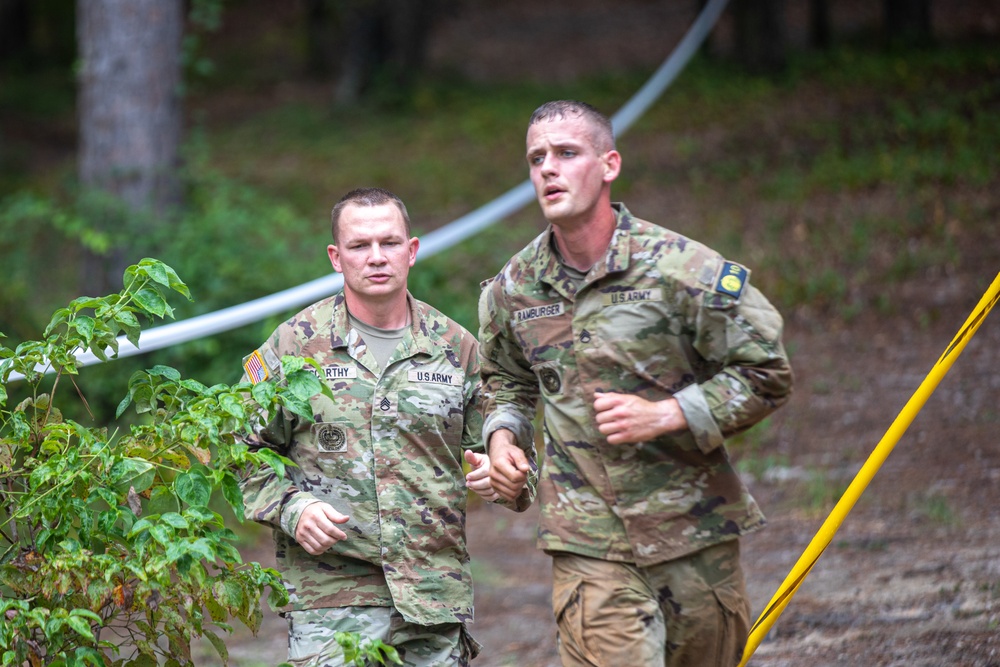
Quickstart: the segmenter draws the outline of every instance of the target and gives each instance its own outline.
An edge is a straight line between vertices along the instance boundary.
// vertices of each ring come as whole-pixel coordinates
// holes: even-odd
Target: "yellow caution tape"
[[[831,541],[838,528],[899,440],[990,311],[1000,298],[1000,272],[955,337],[894,421],[801,556],[751,629],[739,667],[745,665]]]

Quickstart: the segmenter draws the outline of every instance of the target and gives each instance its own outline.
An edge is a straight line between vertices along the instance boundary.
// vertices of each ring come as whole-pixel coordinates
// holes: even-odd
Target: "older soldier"
[[[296,463],[283,480],[266,467],[243,482],[247,517],[273,528],[278,563],[291,595],[284,613],[289,625],[289,661],[295,665],[343,665],[342,651],[334,639],[335,631],[351,631],[393,645],[408,666],[466,665],[481,650],[465,627],[473,618],[473,591],[465,535],[467,493],[462,454],[472,467],[467,486],[491,501],[497,497],[490,488],[487,457],[470,450],[482,449],[477,342],[470,333],[432,307],[413,298],[407,291],[407,277],[418,249],[404,204],[390,192],[370,187],[348,192],[332,210],[333,244],[327,248],[333,268],[344,275],[343,292],[311,305],[278,327],[269,340],[245,359],[246,375],[256,382],[270,376],[280,380],[282,355],[310,357],[322,367],[322,376],[336,400],[319,395],[311,399],[315,423],[304,423],[287,411],[258,433],[258,445],[275,449]]]
[[[728,460],[723,439],[753,425],[787,400],[793,379],[781,340],[782,318],[749,281],[749,270],[691,239],[634,217],[623,204],[610,202],[610,187],[622,168],[609,120],[584,102],[561,101],[544,104],[531,117],[526,141],[529,172],[548,228],[486,284],[480,306],[485,435],[492,464],[493,487],[508,500],[522,491],[532,446],[526,437],[539,397],[544,409],[545,457],[538,486],[541,509],[538,545],[553,557],[553,600],[563,666],[736,665],[748,633],[749,609],[739,557],[739,536],[764,526],[764,517]]]

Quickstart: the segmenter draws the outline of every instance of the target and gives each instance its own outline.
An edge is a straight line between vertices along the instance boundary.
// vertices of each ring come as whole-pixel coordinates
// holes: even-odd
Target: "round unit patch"
[[[318,423],[312,425],[316,438],[319,450],[323,452],[345,452],[347,449],[347,440],[345,430],[339,426],[328,423]]]
[[[556,370],[552,368],[543,368],[540,372],[540,380],[544,388],[548,393],[553,394],[559,393],[561,389],[561,380]]]

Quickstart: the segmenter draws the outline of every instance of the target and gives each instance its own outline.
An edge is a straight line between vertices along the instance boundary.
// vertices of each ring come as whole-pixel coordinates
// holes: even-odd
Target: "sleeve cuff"
[[[489,444],[490,436],[499,429],[507,429],[514,434],[518,445],[522,450],[529,451],[534,447],[534,428],[531,422],[519,414],[510,412],[495,412],[485,419],[483,430],[483,440],[485,444],[487,455],[489,451]]]
[[[294,539],[297,526],[300,517],[305,508],[315,503],[323,502],[307,493],[298,493],[296,497],[281,510],[280,519],[281,530]]]
[[[691,384],[673,395],[678,402],[688,424],[688,428],[700,450],[707,454],[724,443],[724,438],[712,414],[705,396],[698,384]]]

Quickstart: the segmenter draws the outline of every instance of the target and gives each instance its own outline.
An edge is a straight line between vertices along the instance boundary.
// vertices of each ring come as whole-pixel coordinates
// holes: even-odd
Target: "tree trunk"
[[[79,122],[78,176],[85,195],[100,193],[99,228],[110,236],[115,247],[110,259],[93,256],[86,262],[84,284],[88,292],[101,294],[119,287],[122,269],[137,258],[128,257],[130,248],[142,248],[145,236],[157,220],[161,220],[180,203],[178,164],[181,133],[181,44],[183,29],[183,0],[77,0],[77,30],[80,59],[78,108]]]
[[[930,5],[932,0],[884,0],[884,31],[889,45],[919,46],[929,44],[932,40],[932,30]]]
[[[810,46],[817,49],[826,50],[831,46],[831,26],[829,0],[810,0],[809,7],[809,38]]]
[[[437,13],[435,0],[346,0],[339,4],[341,41],[344,45],[340,75],[335,88],[335,104],[347,106],[356,104],[373,84],[382,86],[381,95],[387,99],[403,99],[424,64],[427,48],[427,37]]]
[[[0,0],[0,59],[18,59],[23,61],[27,60],[29,45],[28,37],[30,33],[29,9],[27,0]]]
[[[333,11],[326,0],[305,0],[305,4],[306,72],[311,76],[321,78],[329,76],[334,68],[334,41],[332,37],[334,33],[334,18]]]
[[[733,4],[736,54],[738,59],[750,72],[771,74],[783,71],[787,64],[787,44],[785,20],[785,0],[735,0]]]

